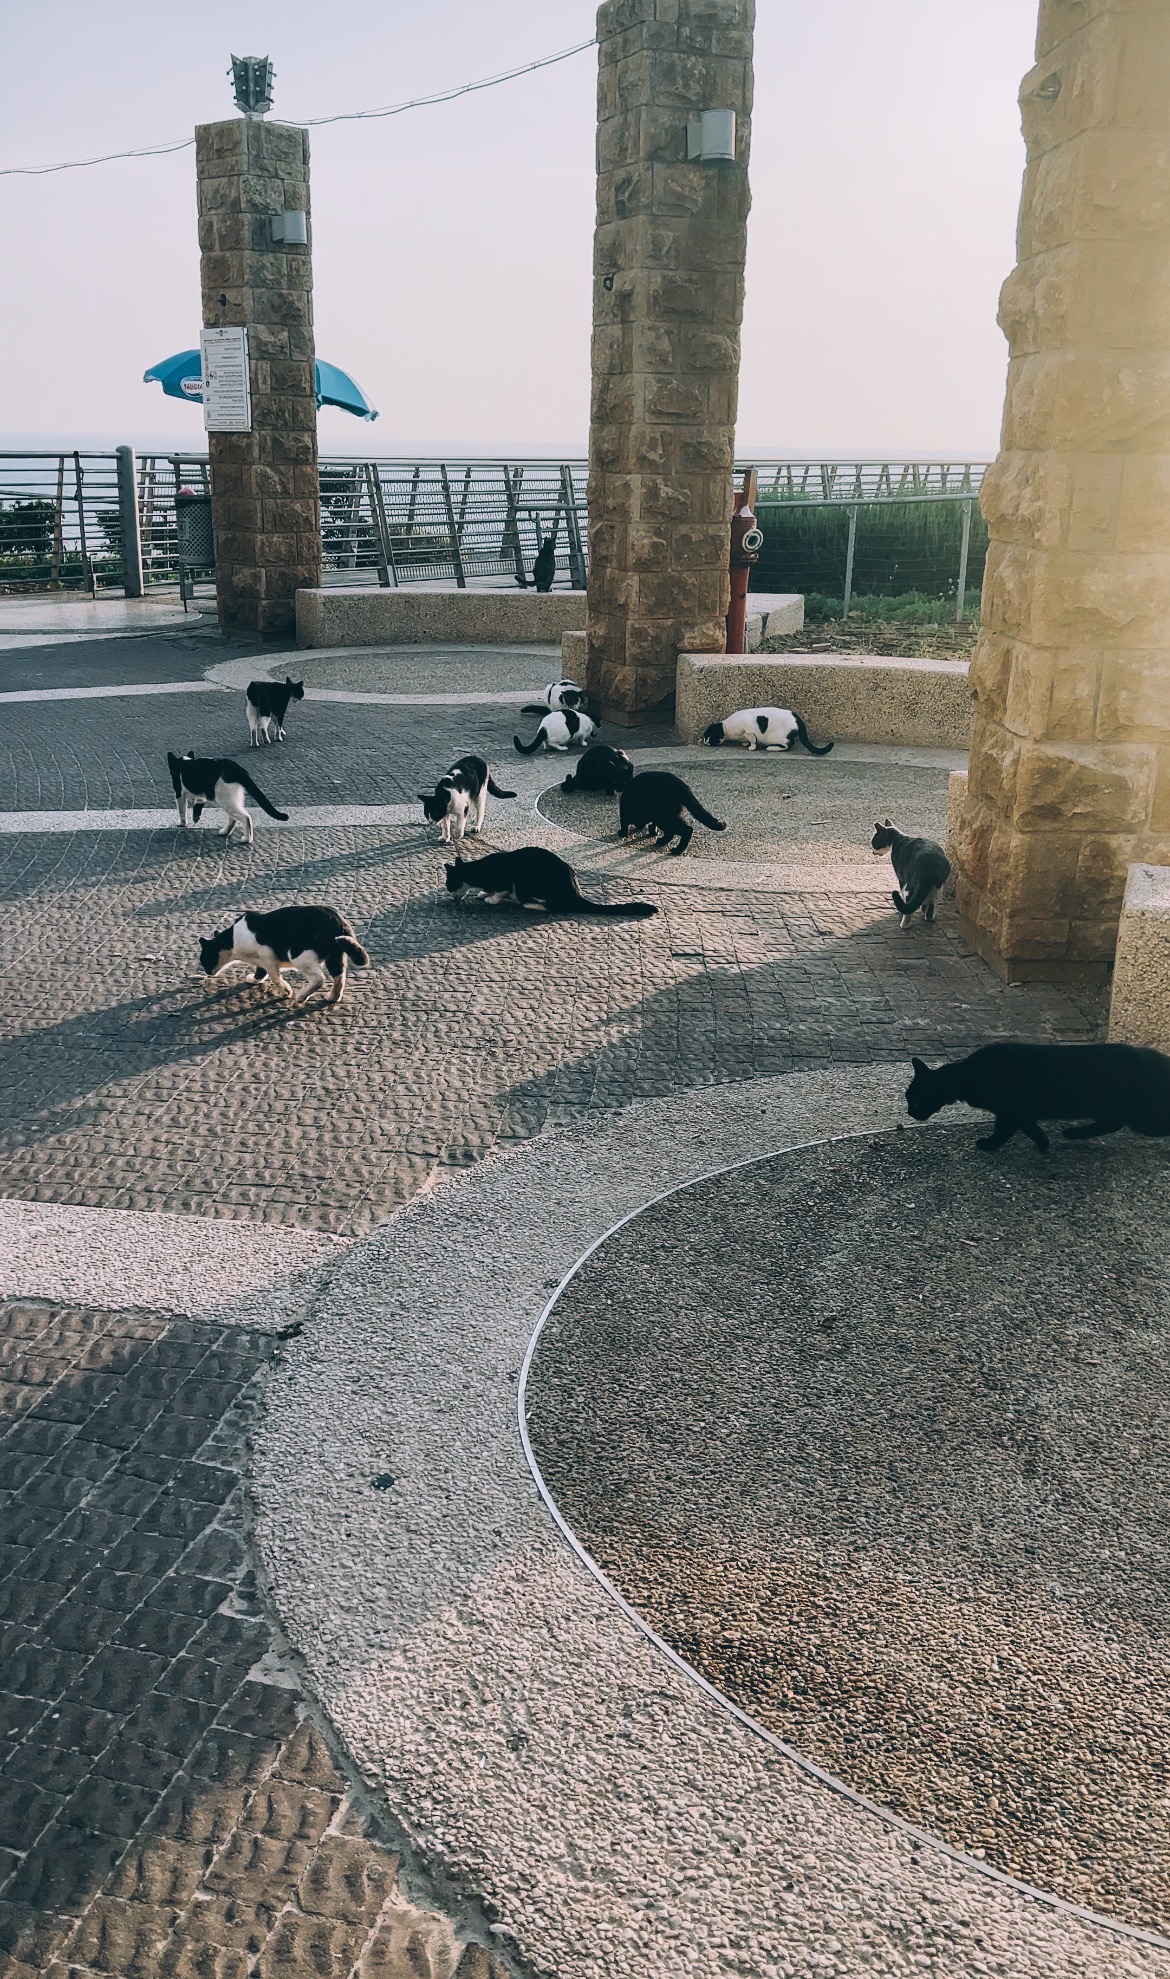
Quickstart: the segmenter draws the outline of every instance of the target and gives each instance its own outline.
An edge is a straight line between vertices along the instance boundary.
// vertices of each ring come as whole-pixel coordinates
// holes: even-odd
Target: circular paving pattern
[[[567,1522],[617,1588],[672,1647],[747,1712],[858,1791],[1026,1882],[1144,1927],[1170,1927],[1170,1798],[1167,1791],[1170,1508],[1166,1441],[1170,1296],[1165,1238],[1169,1169],[1165,1149],[1123,1138],[1097,1147],[1057,1143],[1047,1159],[1018,1144],[994,1161],[976,1151],[974,1118],[959,1127],[824,1144],[728,1171],[653,1203],[591,1253],[556,1303],[537,1346],[526,1398],[534,1454]]]
[[[946,831],[947,770],[786,755],[697,750],[666,763],[643,764],[635,755],[636,767],[670,769],[688,783],[705,806],[728,825],[720,834],[697,824],[686,857],[720,861],[796,864],[810,868],[872,862],[875,890],[894,883],[888,858],[877,859],[869,849],[875,815],[892,816],[902,829],[942,839]],[[559,778],[539,799],[539,810],[548,821],[592,840],[614,840],[618,826],[618,800],[597,792],[563,792]],[[647,841],[635,840],[631,844],[656,859],[665,857]],[[576,758],[565,758],[561,775],[575,771]]]

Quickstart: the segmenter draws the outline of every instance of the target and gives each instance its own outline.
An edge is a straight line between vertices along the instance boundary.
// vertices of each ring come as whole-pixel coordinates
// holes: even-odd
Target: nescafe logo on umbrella
[[[183,377],[180,383],[182,392],[189,397],[196,397],[202,394],[202,380],[201,375]]]

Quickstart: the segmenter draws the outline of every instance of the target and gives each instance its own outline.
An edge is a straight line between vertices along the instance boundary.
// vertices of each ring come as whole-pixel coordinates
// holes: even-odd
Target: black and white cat
[[[645,771],[636,775],[621,793],[619,817],[619,837],[626,838],[632,830],[649,830],[659,836],[663,845],[670,845],[673,856],[684,853],[693,836],[693,827],[682,814],[688,809],[693,818],[712,831],[723,832],[727,826],[705,809],[682,778],[668,771]]]
[[[255,969],[254,981],[266,975],[270,985],[280,995],[289,994],[280,971],[293,968],[305,981],[305,988],[293,1001],[303,1002],[332,978],[331,1003],[339,1003],[344,993],[348,961],[365,968],[370,959],[347,919],[331,906],[298,905],[267,912],[245,912],[230,926],[214,936],[200,939],[200,962],[207,976],[215,976],[235,962]]]
[[[215,803],[224,813],[227,821],[220,834],[229,838],[237,825],[241,826],[248,844],[253,843],[253,823],[244,803],[245,794],[250,795],[263,811],[279,821],[287,821],[289,814],[277,809],[259,789],[246,770],[231,759],[197,758],[192,751],[180,758],[168,751],[167,760],[178,805],[180,826],[188,826],[187,809],[191,805],[191,823],[197,823],[205,807]]]
[[[590,717],[571,709],[546,714],[538,726],[537,732],[531,744],[523,744],[518,736],[514,736],[514,746],[519,753],[530,755],[542,748],[547,751],[565,751],[572,746],[584,747],[595,732],[596,725]]]
[[[901,928],[908,928],[915,912],[921,908],[924,922],[934,921],[937,896],[950,877],[951,867],[943,848],[929,838],[904,835],[887,819],[882,823],[876,823],[870,846],[877,853],[888,849],[900,890],[892,893],[891,898],[901,917]]]
[[[482,830],[488,792],[500,799],[513,798],[517,793],[497,787],[484,757],[470,753],[458,759],[437,783],[433,793],[418,793],[428,822],[441,824],[443,843],[462,838],[469,832],[477,834]]]
[[[304,697],[304,682],[294,682],[287,675],[283,684],[252,680],[246,690],[246,707],[250,736],[250,747],[285,739],[284,721],[290,701]]]
[[[626,752],[607,745],[594,743],[585,750],[576,772],[565,777],[561,787],[563,791],[602,791],[609,795],[616,795],[626,787],[634,776],[634,766]]]
[[[542,714],[549,711],[583,710],[587,698],[586,689],[572,681],[566,679],[548,684],[540,702],[523,706],[520,712]]]
[[[527,847],[446,865],[446,887],[454,896],[468,889],[481,891],[492,905],[508,902],[530,909],[559,914],[585,914],[618,917],[645,918],[657,914],[657,906],[648,902],[598,903],[583,895],[572,867],[556,854],[542,847]]]
[[[992,1134],[975,1142],[982,1151],[994,1152],[1021,1130],[1043,1151],[1050,1145],[1038,1122],[1042,1119],[1079,1121],[1085,1124],[1064,1128],[1065,1138],[1078,1139],[1107,1135],[1126,1127],[1143,1136],[1170,1137],[1170,1058],[1153,1049],[1123,1044],[1041,1044],[999,1042],[980,1048],[966,1058],[932,1070],[918,1058],[911,1059],[914,1075],[905,1096],[911,1118],[926,1121],[945,1106],[959,1102],[995,1115]]]
[[[811,742],[803,718],[792,710],[771,707],[738,710],[723,720],[711,723],[704,732],[703,742],[712,747],[732,742],[751,749],[772,747],[790,751],[797,739],[810,754],[821,756],[828,754],[834,746],[832,742],[818,748]]]

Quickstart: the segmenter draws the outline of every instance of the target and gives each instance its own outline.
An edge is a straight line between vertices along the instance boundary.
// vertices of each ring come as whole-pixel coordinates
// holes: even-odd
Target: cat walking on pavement
[[[224,813],[227,821],[220,834],[229,839],[236,827],[240,827],[248,844],[253,843],[254,827],[244,801],[245,795],[250,795],[265,813],[280,821],[287,821],[289,814],[276,808],[258,787],[244,768],[230,759],[198,758],[190,751],[181,758],[168,751],[167,761],[177,802],[181,828],[188,828],[188,806],[191,810],[191,824],[197,823],[204,808],[214,804]]]
[[[914,914],[921,909],[924,922],[933,922],[937,897],[949,878],[951,871],[950,863],[942,847],[930,839],[902,834],[888,818],[882,823],[876,823],[870,846],[875,853],[888,850],[900,890],[892,893],[891,898],[901,917],[901,928],[908,928]]]

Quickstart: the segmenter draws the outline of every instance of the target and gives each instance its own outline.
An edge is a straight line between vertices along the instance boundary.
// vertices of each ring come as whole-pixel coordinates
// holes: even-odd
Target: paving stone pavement
[[[996,1036],[1090,1037],[1100,1020],[1097,1002],[1062,990],[1007,988],[962,947],[948,913],[918,940],[903,936],[880,896],[802,895],[636,883],[661,909],[648,923],[553,920],[485,906],[455,906],[441,888],[443,858],[432,834],[413,828],[352,827],[258,833],[253,849],[234,849],[212,834],[136,831],[0,839],[0,956],[7,987],[0,1023],[0,1190],[9,1195],[117,1208],[178,1210],[297,1223],[346,1234],[367,1229],[447,1166],[464,1166],[495,1147],[636,1099],[807,1067],[957,1053]],[[259,986],[211,987],[198,973],[196,941],[250,907],[308,898],[328,899],[350,915],[374,962],[339,1007],[294,1013]],[[629,879],[593,875],[598,894],[630,897]]]
[[[400,1881],[400,1860],[374,1810],[351,1794],[263,1607],[252,1568],[244,1477],[251,1428],[278,1338],[150,1315],[13,1300],[0,1303],[0,1485],[4,1508],[0,1571],[0,1973],[7,1979],[84,1979],[95,1973],[145,1979],[451,1979],[506,1979],[506,1966],[481,1943],[461,1940],[444,1917],[413,1902]]]
[[[143,634],[0,649],[0,692],[198,680],[207,666],[255,654],[266,664],[275,661],[283,649],[277,643],[220,638],[213,621],[193,619],[191,625]],[[5,624],[0,610],[0,634]]]

